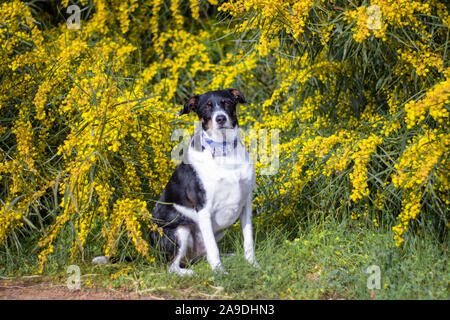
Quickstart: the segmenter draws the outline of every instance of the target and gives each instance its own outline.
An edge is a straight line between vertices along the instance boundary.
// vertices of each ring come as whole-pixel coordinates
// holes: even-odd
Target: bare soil
[[[86,289],[72,290],[67,288],[67,286],[47,281],[36,281],[35,279],[7,280],[0,280],[0,300],[160,300],[164,298],[148,294],[139,294],[132,292],[127,292],[110,289]]]

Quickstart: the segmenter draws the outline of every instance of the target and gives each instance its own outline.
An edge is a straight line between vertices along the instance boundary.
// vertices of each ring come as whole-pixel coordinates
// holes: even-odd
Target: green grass
[[[244,260],[240,230],[236,227],[229,232],[220,244],[222,253],[237,253],[231,256],[222,256],[223,264],[229,275],[217,274],[211,271],[205,258],[190,266],[197,273],[196,277],[181,277],[167,272],[167,264],[160,262],[150,264],[140,260],[129,263],[121,263],[106,265],[93,265],[86,263],[80,263],[82,288],[114,289],[154,295],[166,298],[225,299],[404,299],[449,299],[449,286],[448,247],[433,241],[429,237],[414,235],[408,238],[403,247],[395,247],[391,231],[372,230],[366,226],[359,227],[358,223],[350,220],[339,222],[330,216],[327,220],[310,227],[299,227],[297,233],[289,235],[279,230],[269,236],[256,232],[256,256],[261,266],[260,270],[252,267]],[[56,282],[65,283],[67,278],[66,267],[77,262],[58,263],[53,260],[52,267],[43,276]],[[8,262],[0,275],[8,277],[32,273],[35,262],[31,257],[28,263],[21,262],[18,269]],[[370,275],[365,272],[370,265],[378,265],[381,272],[381,289],[367,289],[367,280]]]

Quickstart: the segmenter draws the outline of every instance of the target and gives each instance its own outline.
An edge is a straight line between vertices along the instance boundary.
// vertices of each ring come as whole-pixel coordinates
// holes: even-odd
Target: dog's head
[[[237,127],[238,123],[236,111],[236,107],[238,103],[247,103],[247,101],[242,93],[235,89],[224,89],[226,90],[211,91],[200,95],[196,95],[192,97],[186,102],[180,115],[187,114],[192,111],[196,112],[202,124],[203,130],[209,133],[229,129],[233,129]]]

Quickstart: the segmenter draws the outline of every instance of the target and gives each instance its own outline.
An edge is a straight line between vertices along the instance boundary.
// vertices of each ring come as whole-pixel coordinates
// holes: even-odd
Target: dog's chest
[[[205,188],[206,194],[206,198],[210,210],[214,232],[215,231],[223,230],[236,222],[240,215],[245,204],[253,189],[255,176],[253,164],[249,163],[242,163],[238,165],[222,165],[212,160],[208,165],[198,166],[196,169]]]
[[[252,178],[249,173],[250,167],[247,171],[242,168],[239,170],[219,170],[217,173],[215,187],[211,193],[211,213],[213,225],[213,229],[217,230],[221,230],[230,226],[238,219],[249,195],[252,189]]]

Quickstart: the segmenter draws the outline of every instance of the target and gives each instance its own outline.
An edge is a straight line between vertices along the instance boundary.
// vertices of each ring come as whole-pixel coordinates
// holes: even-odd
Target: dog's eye
[[[226,108],[227,107],[231,105],[229,101],[221,100],[222,106],[223,104]]]
[[[211,110],[212,106],[212,103],[210,102],[208,102],[205,108],[207,110]]]

